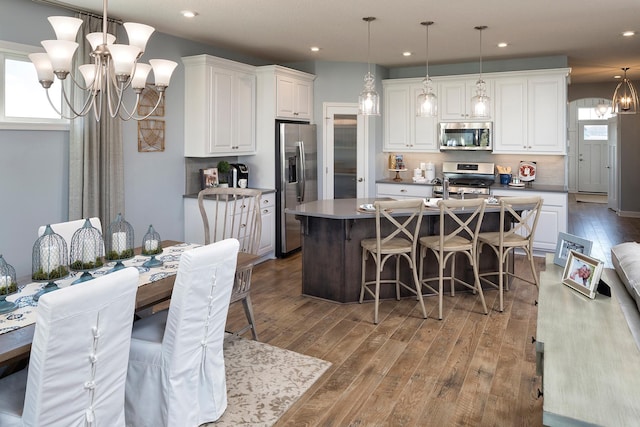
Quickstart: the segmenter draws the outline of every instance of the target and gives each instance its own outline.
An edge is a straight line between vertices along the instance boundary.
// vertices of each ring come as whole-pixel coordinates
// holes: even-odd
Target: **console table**
[[[627,297],[625,289],[613,269],[605,269],[602,278],[613,289],[611,298],[598,294],[593,301],[562,284],[563,269],[553,263],[553,254],[546,254],[546,271],[541,272],[536,344],[538,373],[542,375],[543,391],[543,424],[550,426],[593,426],[625,426],[638,425],[640,418],[640,352],[621,308],[620,301]]]

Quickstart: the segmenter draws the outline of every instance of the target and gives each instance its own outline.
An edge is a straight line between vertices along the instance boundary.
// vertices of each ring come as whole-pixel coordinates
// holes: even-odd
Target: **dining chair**
[[[400,287],[408,290],[417,296],[424,318],[427,317],[416,269],[416,250],[424,206],[424,199],[404,199],[406,200],[378,201],[373,203],[375,209],[376,237],[361,240],[362,254],[362,276],[359,302],[363,303],[365,292],[374,298],[374,324],[379,324],[379,304],[381,284],[394,284],[396,291],[396,299],[400,300]],[[413,282],[413,287],[401,280],[400,262],[403,258],[411,271]],[[382,279],[381,275],[387,261],[392,259],[395,263],[395,277],[391,279]],[[375,265],[375,280],[366,280],[367,262],[370,255]],[[404,212],[402,216],[393,216],[400,211]]]
[[[85,219],[81,219],[51,224],[50,225],[54,232],[58,234],[64,238],[68,249],[71,245],[71,240],[74,234],[78,229],[82,228],[86,221]],[[91,225],[103,233],[101,221],[97,216],[89,218]],[[39,226],[38,233],[38,237],[43,235],[47,225]],[[104,247],[103,252],[104,254]]]
[[[483,198],[462,200],[450,199],[439,201],[439,231],[437,235],[420,237],[420,265],[419,269],[420,283],[434,294],[438,294],[438,318],[442,320],[444,279],[449,280],[451,297],[455,295],[455,283],[460,284],[479,293],[484,313],[488,312],[479,279],[478,265],[476,255],[478,234],[482,223],[485,207],[485,202]],[[459,252],[465,254],[473,271],[474,281],[473,285],[456,276],[456,256]],[[438,266],[438,277],[424,278],[424,261],[429,251],[435,255]],[[445,270],[450,260],[450,274],[445,277]],[[435,288],[428,283],[438,280],[438,289]]]
[[[262,223],[260,211],[261,191],[255,189],[225,188],[214,187],[201,190],[198,195],[198,204],[204,226],[205,244],[229,238],[236,238],[240,243],[240,252],[256,255],[260,244]],[[258,337],[252,306],[250,293],[253,263],[237,268],[234,286],[231,297],[231,303],[241,301],[248,321],[247,325],[232,334],[240,335],[251,329],[253,339],[257,341]]]
[[[543,198],[536,197],[506,197],[500,198],[500,230],[496,232],[488,232],[480,233],[478,237],[478,258],[485,245],[491,248],[497,257],[498,263],[498,271],[488,272],[480,274],[481,281],[497,288],[499,292],[499,311],[503,312],[504,308],[503,296],[505,285],[508,291],[508,277],[514,277],[539,287],[538,279],[535,268],[533,257],[533,240],[543,202]],[[507,266],[509,255],[514,253],[515,249],[522,250],[527,257],[533,277],[533,281],[518,275],[514,272],[510,272]],[[498,276],[498,283],[490,281],[486,276]],[[505,229],[506,222],[510,224],[509,228]]]
[[[35,327],[28,368],[0,379],[0,427],[24,426],[54,427],[65,426],[125,426],[124,399],[128,357],[138,280],[138,270],[130,267],[43,295],[37,304]]]
[[[228,239],[189,250],[181,254],[169,309],[158,312],[135,322],[133,327],[125,396],[125,414],[127,425],[138,427],[175,426],[196,426],[217,420],[225,411],[227,404],[227,395],[223,349],[224,331],[234,279],[239,243],[236,239]]]

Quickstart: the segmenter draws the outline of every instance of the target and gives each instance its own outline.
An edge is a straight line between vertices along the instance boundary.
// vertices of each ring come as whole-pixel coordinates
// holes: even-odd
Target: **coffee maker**
[[[231,177],[230,182],[230,186],[235,187],[239,187],[238,183],[240,179],[246,179],[248,184],[248,174],[249,176],[248,168],[245,164],[239,163],[231,163],[231,172],[230,170]]]

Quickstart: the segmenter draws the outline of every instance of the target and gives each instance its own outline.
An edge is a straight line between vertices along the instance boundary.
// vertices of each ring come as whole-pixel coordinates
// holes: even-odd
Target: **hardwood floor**
[[[300,295],[301,271],[300,255],[285,259],[270,260],[255,267],[253,279],[252,299],[260,341],[330,361],[333,365],[316,383],[278,422],[279,426],[540,426],[542,422],[542,398],[536,397],[541,382],[535,371],[535,347],[531,340],[536,334],[536,288],[522,281],[516,281],[505,295],[504,312],[498,312],[497,291],[488,289],[485,294],[490,313],[484,316],[478,297],[469,293],[457,293],[455,297],[444,297],[444,320],[437,320],[437,299],[430,297],[425,302],[430,317],[422,319],[416,300],[384,301],[380,307],[380,324],[373,325],[373,307],[370,303],[341,305]],[[570,196],[569,232],[594,241],[592,255],[610,264],[609,247],[623,241],[640,239],[640,219],[621,218],[601,204],[578,203]],[[240,324],[244,315],[240,303],[230,308],[229,325]],[[522,258],[515,263],[518,271],[528,272]],[[537,269],[544,268],[542,258],[537,258]]]

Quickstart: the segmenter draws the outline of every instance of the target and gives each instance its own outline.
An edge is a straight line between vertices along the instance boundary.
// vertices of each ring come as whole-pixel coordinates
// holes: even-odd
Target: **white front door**
[[[323,157],[324,170],[323,179],[323,199],[346,198],[360,198],[367,197],[366,184],[367,168],[364,129],[364,117],[358,115],[358,107],[356,103],[323,103],[324,118],[323,135],[324,144]]]
[[[608,163],[608,149],[607,145],[608,141],[608,126],[606,122],[600,121],[579,121],[579,128],[578,159],[578,191],[584,192],[607,193],[608,173],[607,165]]]

